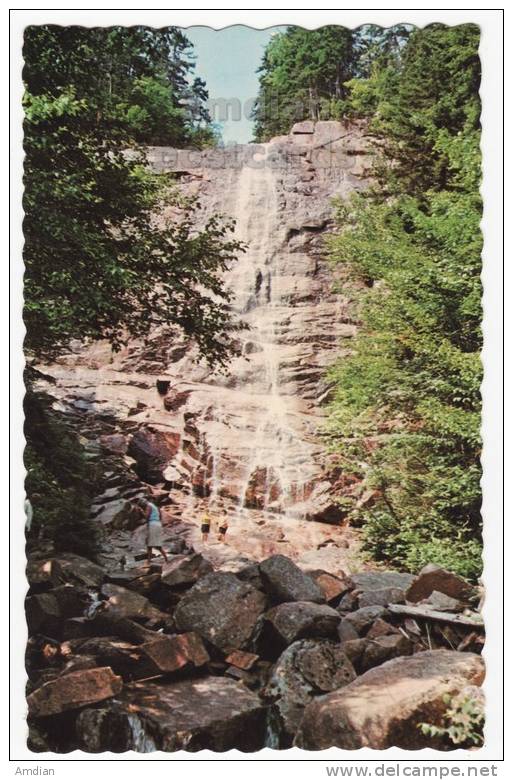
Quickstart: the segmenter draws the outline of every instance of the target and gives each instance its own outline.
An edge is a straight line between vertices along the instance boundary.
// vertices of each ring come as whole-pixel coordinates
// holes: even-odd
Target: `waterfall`
[[[283,512],[303,497],[303,464],[308,461],[310,451],[294,427],[297,399],[283,392],[280,370],[280,362],[283,350],[280,340],[280,325],[287,308],[283,303],[281,289],[284,228],[280,221],[275,172],[268,158],[268,145],[255,147],[264,154],[242,166],[234,188],[232,213],[236,221],[236,237],[246,244],[246,251],[240,255],[227,277],[227,283],[233,293],[233,310],[248,326],[243,343],[243,354],[252,353],[254,368],[248,374],[246,357],[234,363],[231,373],[232,386],[248,395],[255,411],[255,419],[251,420],[251,445],[242,477],[238,503],[240,512],[246,505]],[[219,472],[220,457],[214,442],[212,446],[213,464],[211,501],[216,501],[222,487]]]

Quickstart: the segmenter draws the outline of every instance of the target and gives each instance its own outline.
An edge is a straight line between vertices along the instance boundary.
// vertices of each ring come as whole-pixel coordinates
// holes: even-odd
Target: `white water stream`
[[[240,256],[228,275],[227,282],[234,295],[233,308],[249,327],[243,334],[243,353],[250,354],[254,370],[247,372],[248,358],[235,362],[231,373],[234,387],[248,395],[257,413],[251,425],[249,453],[245,466],[238,503],[240,512],[247,505],[284,512],[291,506],[302,502],[312,448],[305,443],[299,431],[297,398],[283,391],[280,368],[283,351],[280,336],[289,310],[281,295],[282,263],[284,252],[284,227],[279,218],[279,208],[274,169],[262,157],[256,164],[244,165],[238,175],[234,194],[232,214],[236,221],[235,237],[244,242],[247,248]],[[220,453],[212,441],[211,450],[213,463],[210,501],[215,504],[220,493],[222,477],[219,472]],[[219,409],[213,412],[215,420],[221,413]],[[260,495],[255,498],[255,485]],[[264,146],[266,156],[268,148]]]

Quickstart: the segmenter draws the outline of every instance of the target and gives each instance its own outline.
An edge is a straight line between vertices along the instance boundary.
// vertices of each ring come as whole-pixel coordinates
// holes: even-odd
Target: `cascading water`
[[[254,409],[251,431],[251,443],[242,476],[238,503],[240,511],[246,506],[284,512],[292,505],[302,500],[305,469],[311,454],[311,447],[307,445],[297,431],[297,398],[284,393],[280,377],[280,365],[283,349],[280,339],[280,326],[287,313],[281,291],[284,228],[279,219],[279,207],[274,170],[269,162],[268,145],[262,145],[248,163],[242,166],[236,182],[232,213],[236,221],[236,237],[245,243],[246,249],[228,275],[227,283],[233,294],[233,309],[248,326],[241,352],[252,354],[253,370],[248,373],[244,358],[234,363],[231,372],[232,386],[250,396]],[[220,459],[214,444],[211,502],[215,503],[222,489],[219,469]]]

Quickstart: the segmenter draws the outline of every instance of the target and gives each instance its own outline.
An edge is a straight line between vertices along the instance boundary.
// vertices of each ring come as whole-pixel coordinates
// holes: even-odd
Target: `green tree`
[[[437,24],[416,31],[409,36],[407,44],[396,49],[394,57],[380,55],[367,66],[367,76],[350,81],[346,86],[349,90],[348,104],[351,114],[366,116],[370,119],[369,129],[380,139],[380,149],[389,165],[386,170],[387,186],[393,189],[395,181],[398,191],[420,194],[428,190],[449,188],[460,184],[454,181],[454,158],[450,154],[447,141],[463,135],[466,139],[473,138],[474,146],[479,144],[480,116],[479,86],[480,82],[479,39],[479,28],[471,24],[448,27]]]
[[[29,542],[33,541],[38,545],[44,539],[53,541],[56,549],[68,551],[87,556],[94,555],[103,539],[98,524],[90,523],[90,507],[92,499],[101,491],[101,474],[97,463],[88,458],[77,435],[70,427],[65,418],[60,419],[55,411],[51,409],[51,401],[43,394],[28,390],[24,400],[25,423],[24,430],[26,441],[24,462],[27,473],[25,488],[32,505],[33,515],[32,524],[27,537]]]
[[[376,558],[413,571],[432,560],[474,579],[481,571],[480,463],[481,303],[480,165],[476,68],[478,40],[473,25],[445,29],[439,25],[414,32],[393,72],[389,63],[375,68],[362,87],[363,92],[372,84],[376,100],[372,122],[386,152],[385,162],[376,172],[379,183],[375,190],[337,207],[339,230],[329,243],[332,258],[359,287],[354,311],[361,324],[351,357],[340,360],[331,372],[335,387],[327,432],[346,467],[359,474],[370,503],[355,501],[351,514],[355,522],[363,523],[367,548]],[[469,70],[457,76],[447,90],[447,74],[454,72],[457,63],[467,63]],[[361,99],[356,81],[351,84],[352,95]]]
[[[258,141],[265,141],[273,136],[288,132],[293,123],[303,119],[318,119],[341,118],[346,90],[344,84],[351,77],[354,57],[352,34],[350,30],[336,26],[327,26],[313,31],[297,27],[288,27],[285,32],[276,34],[267,46],[259,73],[259,92],[254,110],[255,136]]]
[[[204,80],[193,78],[194,60],[192,45],[181,30],[173,27],[158,29],[139,27],[86,28],[45,25],[27,27],[24,39],[24,79],[31,96],[59,96],[62,92],[73,88],[78,99],[85,100],[91,114],[109,137],[117,133],[147,144],[158,142],[166,145],[195,146],[212,128],[206,104],[208,94]],[[130,107],[146,110],[143,124],[140,113]],[[165,118],[171,117],[175,120],[167,124]],[[169,133],[163,134],[167,126]]]
[[[166,61],[169,78],[176,78],[176,92],[185,89],[186,72],[180,59],[188,44],[181,33],[152,31],[145,28],[121,29],[31,27],[25,32],[25,157],[24,230],[26,348],[29,353],[45,355],[58,353],[73,338],[108,338],[116,348],[129,337],[145,335],[155,325],[177,325],[196,340],[206,359],[225,361],[230,353],[230,332],[235,326],[230,313],[230,296],[222,284],[222,274],[241,246],[229,237],[232,226],[214,215],[199,233],[195,224],[195,202],[181,200],[168,179],[150,174],[145,168],[143,154],[126,155],[135,134],[162,143],[168,138],[177,144],[188,138],[183,108],[164,102],[167,91],[161,76],[155,76],[154,62]],[[179,221],[164,220],[162,209],[171,202],[180,207],[183,213]],[[165,59],[172,48],[173,57]]]

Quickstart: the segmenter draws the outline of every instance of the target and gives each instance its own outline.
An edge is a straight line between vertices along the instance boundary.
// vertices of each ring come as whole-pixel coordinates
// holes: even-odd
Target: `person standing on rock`
[[[228,528],[228,522],[225,511],[222,517],[218,524],[218,541],[226,544],[226,536]]]
[[[153,503],[144,498],[137,499],[136,506],[143,512],[147,525],[147,562],[150,566],[153,549],[157,549],[167,562],[168,558],[163,546],[163,535],[161,517],[159,508]]]
[[[201,526],[201,538],[203,543],[207,543],[210,531],[210,527],[211,523],[209,515],[206,512],[202,519]]]

